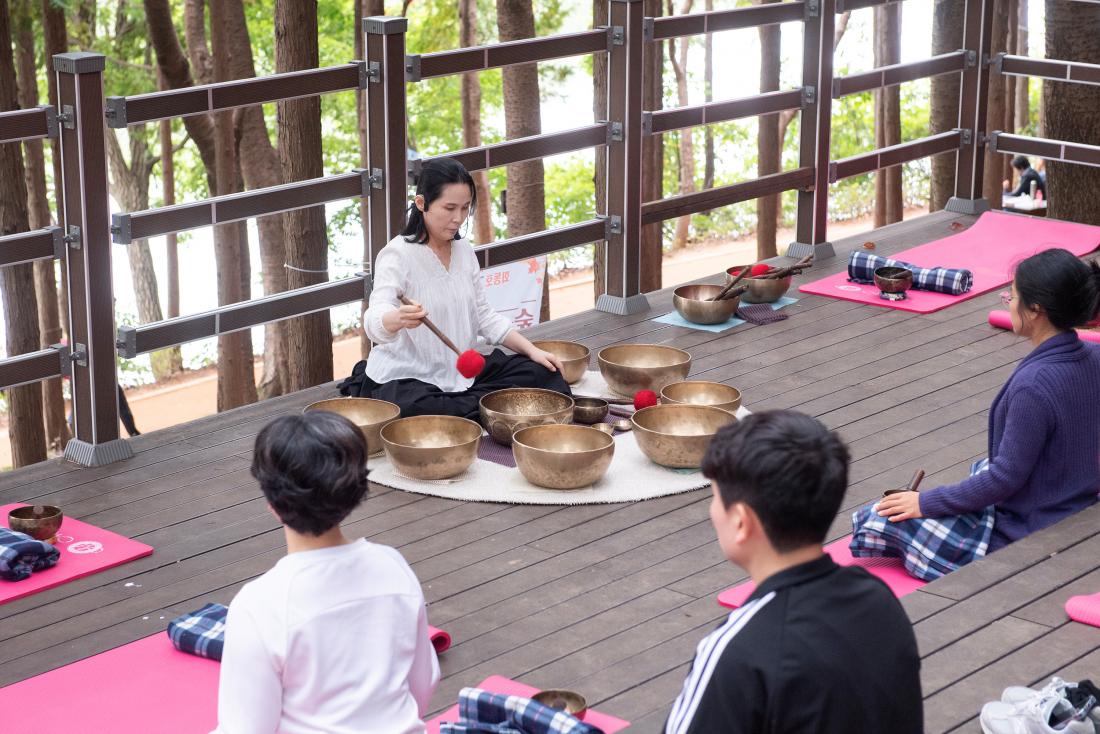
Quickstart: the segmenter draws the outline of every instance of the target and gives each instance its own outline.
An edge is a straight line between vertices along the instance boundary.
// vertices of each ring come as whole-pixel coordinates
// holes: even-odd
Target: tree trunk
[[[695,169],[693,129],[689,127],[679,130],[679,172],[680,194],[692,193],[696,190],[694,178]],[[689,104],[688,89],[687,66],[690,36],[685,36],[679,40],[677,57],[677,41],[670,41],[669,48],[670,59],[677,85],[678,105],[682,107]],[[676,250],[686,247],[690,231],[691,216],[687,215],[677,218],[672,248]],[[683,0],[678,14],[684,15],[691,12],[693,0]],[[672,13],[671,0],[669,0],[669,12]]]
[[[715,177],[714,159],[715,155],[713,126],[707,124],[704,128],[704,178],[703,189],[710,189],[714,187]],[[713,33],[707,33],[704,38],[704,101],[709,104],[713,99]],[[705,12],[711,12],[715,9],[713,0],[706,0],[704,6]]]
[[[461,108],[463,132],[463,147],[468,148],[482,145],[481,126],[481,86],[478,74],[472,72],[461,75]],[[491,215],[491,198],[487,174],[483,169],[472,173],[477,195],[477,208],[473,213],[474,239],[478,244],[485,244],[493,241],[493,229]],[[459,47],[477,46],[477,20],[476,16],[477,4],[476,0],[459,0]]]
[[[0,285],[6,329],[6,349],[9,357],[35,351],[41,347],[36,309],[34,266],[28,263],[0,268]],[[41,387],[36,383],[8,389],[9,438],[11,445],[13,466],[18,467],[46,460],[46,443]],[[0,181],[6,182],[0,189],[0,237],[27,231],[29,227],[27,208],[28,201],[23,162],[20,145],[0,145]],[[7,0],[0,0],[0,112],[18,109],[16,76],[12,52],[11,24]]]
[[[1043,81],[1043,137],[1091,145],[1100,145],[1100,130],[1096,123],[1096,111],[1100,109],[1100,87],[1054,81]],[[1071,60],[1091,64],[1100,64],[1100,35],[1095,30],[1100,27],[1100,6],[1051,0],[1047,0],[1045,17],[1046,31],[1046,58]],[[1100,167],[1070,164],[1049,160],[1046,165],[1049,217],[1100,226],[1100,202],[1095,195],[1100,189]]]
[[[988,146],[985,152],[984,165],[983,196],[994,210],[1002,208],[1003,164],[1004,154],[992,152]],[[992,132],[1003,124],[1006,102],[1005,75],[990,73],[988,87],[988,104],[986,122],[986,133]],[[1008,0],[995,0],[994,4],[990,58],[1006,50],[1008,21],[1006,15],[1008,8]]]
[[[1016,98],[1014,107],[1015,113],[1014,128],[1018,131],[1023,132],[1030,122],[1030,111],[1029,78],[1023,75],[1022,77],[1014,77]],[[1025,56],[1029,55],[1028,4],[1028,0],[1018,0],[1017,30],[1015,54]]]
[[[994,128],[1010,134],[1015,132],[1015,109],[1017,76],[1005,76],[1005,97],[1004,114],[1001,122]],[[1009,54],[1015,54],[1017,46],[1019,0],[1008,0],[1007,15],[1006,21],[1007,25],[1006,49]],[[1012,179],[1011,157],[1002,155],[1002,179]]]
[[[781,39],[779,24],[758,27],[760,43],[760,93],[774,91],[780,89]],[[757,222],[756,238],[757,242],[756,257],[758,261],[777,256],[777,232],[780,202],[780,196],[776,194],[756,198]],[[771,114],[758,117],[758,162],[757,169],[759,177],[779,172],[781,165],[781,143],[778,114]],[[773,3],[779,0],[761,0],[761,4]]]
[[[199,84],[208,84],[214,82],[214,67],[206,41],[205,6],[208,0],[185,0],[184,7],[184,31],[191,68],[195,81]],[[219,0],[211,0],[212,3]]]
[[[593,54],[593,119],[599,121],[608,120],[608,54],[603,52]],[[595,210],[598,215],[607,215],[607,146],[598,146],[595,151],[594,189],[595,199]],[[604,280],[606,276],[606,260],[607,254],[606,241],[602,240],[594,244],[593,274],[594,300],[604,293]],[[605,0],[593,0],[593,28],[609,26],[609,3]],[[647,82],[643,78],[643,86]],[[644,110],[649,108],[643,104]]]
[[[897,64],[900,60],[901,5],[891,4],[874,8],[875,67]],[[903,214],[902,166],[898,165],[879,171],[875,177],[875,207],[874,226],[878,228],[902,220]],[[900,96],[900,86],[896,85],[875,91],[876,105],[876,147],[880,148],[895,145],[901,142]]]
[[[43,32],[46,59],[51,59],[54,55],[68,51],[68,41],[65,17],[63,9],[55,5],[53,0],[42,0]],[[61,259],[59,263],[60,272],[58,294],[58,311],[63,339],[69,332],[69,323],[67,281],[67,268],[65,260]],[[50,141],[52,165],[54,175],[55,211],[59,213],[62,209],[62,187],[55,182],[62,182],[60,150],[60,140],[58,136]],[[56,82],[56,74],[47,73],[49,103],[56,108],[58,101]],[[56,218],[60,221],[60,213]]]
[[[663,241],[663,225],[659,222],[642,227],[640,262],[642,292],[652,292],[662,288]],[[642,149],[642,201],[653,201],[663,198],[664,154],[664,135],[643,136]],[[664,42],[659,41],[646,45],[643,55],[643,80],[642,101],[644,110],[655,111],[663,108],[663,78],[664,58],[662,46]],[[663,13],[662,0],[645,0],[643,7],[647,17],[660,17]]]
[[[61,342],[62,336],[60,324],[55,262],[51,260],[38,260],[33,263],[41,349]],[[13,21],[18,27],[18,65],[19,103],[23,109],[38,107],[37,67],[32,13],[29,5],[22,5]],[[41,229],[51,225],[51,217],[45,171],[44,153],[41,140],[24,141],[29,223],[30,229]],[[42,390],[47,444],[52,451],[59,451],[63,448],[69,437],[61,379],[42,381]]]
[[[958,74],[943,74],[931,78],[930,123],[931,133],[935,134],[958,128],[960,81]],[[935,0],[933,15],[932,54],[937,55],[959,50],[963,44],[964,0]],[[954,193],[955,183],[956,153],[950,152],[932,156],[929,207],[930,211],[940,211]]]
[[[545,230],[544,166],[542,159],[507,165],[507,230],[509,238]],[[506,135],[509,140],[541,133],[541,116],[538,71],[535,63],[506,66],[503,70],[503,89]],[[530,3],[523,0],[497,0],[497,18],[499,41],[504,42],[534,37],[535,33],[533,9]],[[549,320],[548,285],[545,278],[540,320]]]
[[[290,182],[323,176],[320,98],[314,97],[278,103],[278,151],[284,180]],[[329,311],[325,311],[286,321],[287,392],[301,390],[333,379],[332,337]],[[284,214],[284,232],[287,260],[290,268],[287,274],[288,288],[293,289],[324,282],[328,265],[328,241],[323,207],[312,207]],[[275,18],[276,71],[284,72],[318,67],[317,0],[277,0]]]

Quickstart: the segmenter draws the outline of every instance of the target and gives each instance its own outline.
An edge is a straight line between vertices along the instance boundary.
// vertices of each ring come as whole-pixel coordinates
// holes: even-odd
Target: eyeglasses
[[[1014,299],[1013,295],[1008,291],[1000,293],[1000,299],[1003,305],[1009,306]]]

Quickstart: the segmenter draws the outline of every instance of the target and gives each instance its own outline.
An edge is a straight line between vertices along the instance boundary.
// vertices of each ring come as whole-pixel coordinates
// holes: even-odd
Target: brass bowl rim
[[[626,343],[603,347],[597,354],[598,361],[606,362],[607,364],[630,369],[664,369],[672,367],[678,367],[691,362],[692,358],[691,354],[685,350],[665,345],[651,344]],[[607,351],[630,347],[645,347],[674,352],[683,357],[679,361],[667,364],[642,366],[618,362],[604,356]]]
[[[42,522],[56,519],[63,516],[63,512],[60,507],[52,505],[39,505],[29,504],[22,507],[11,509],[8,514],[8,517],[23,521],[29,521]],[[47,511],[53,511],[41,516],[33,516],[34,507],[38,506]],[[26,518],[24,515],[33,515]]]
[[[574,407],[583,409],[604,408],[610,407],[608,401],[602,398],[594,397],[574,397]]]
[[[692,298],[681,294],[680,291],[686,288],[697,288],[701,287],[708,288],[713,288],[715,294],[721,292],[725,286],[712,284],[705,284],[684,284],[674,289],[673,295],[686,301],[718,303],[722,303],[724,301],[713,302],[708,299]]]
[[[898,266],[883,266],[875,269],[873,276],[888,281],[904,281],[913,279],[913,273],[910,269]],[[891,271],[889,274],[882,271]]]
[[[708,411],[717,411],[727,418],[731,416],[730,412],[712,405],[708,405],[681,403],[649,406],[636,411],[631,417],[630,420],[636,430],[660,436],[675,438],[701,438],[711,434],[692,434],[672,433],[656,430],[639,424],[636,418],[640,415],[645,415],[647,411],[651,412],[669,408]],[[715,430],[716,434],[724,425]],[[727,420],[727,424],[731,421]]]
[[[576,717],[584,714],[587,710],[587,699],[581,694],[571,690],[565,689],[544,689],[532,695],[532,699],[543,705],[550,707],[543,699],[553,700],[555,696],[559,698],[567,700],[567,707],[563,710],[569,714]],[[578,708],[572,710],[568,705],[568,699],[573,699],[576,704],[580,704]]]
[[[384,444],[407,449],[434,451],[465,447],[472,443],[480,441],[484,431],[479,423],[463,417],[440,415],[422,415],[399,418],[388,423],[380,430],[380,437]],[[477,432],[473,439],[445,446],[426,447],[403,443],[393,440],[386,435],[392,426],[397,424],[408,425],[403,422],[421,422],[428,420],[440,420],[461,422],[457,425],[468,424]]]
[[[548,339],[546,340],[532,340],[532,344],[536,346],[547,344],[566,344],[576,346],[584,349],[584,354],[579,356],[574,356],[566,357],[558,355],[561,359],[570,361],[589,358],[591,354],[591,349],[587,346],[579,342],[567,340]],[[553,352],[553,350],[540,347],[548,351]]]
[[[322,400],[306,405],[302,410],[303,413],[313,410],[325,410],[343,415],[340,411],[328,410],[322,406],[328,403],[335,403],[349,401],[364,401],[385,406],[389,406],[397,411],[395,415],[389,418],[382,419],[361,425],[375,425],[383,420],[391,420],[399,416],[401,408],[397,404],[380,399],[355,396],[341,396]]]
[[[517,431],[513,434],[512,443],[521,445],[526,450],[556,456],[580,456],[601,453],[614,446],[614,438],[610,435],[589,425],[565,424],[548,424],[537,426],[528,426]],[[531,445],[518,440],[517,436],[524,432],[549,428],[564,428],[570,430],[590,431],[607,439],[607,444],[598,448],[575,451],[556,451]]]
[[[736,397],[730,400],[723,402],[731,402],[742,399],[743,395],[740,389],[727,384],[713,381],[699,380],[684,380],[666,385],[660,392],[660,397],[671,401],[676,405],[686,404],[714,406],[716,404],[690,403],[684,403],[679,401],[675,398],[665,395],[665,391],[675,386],[688,384],[693,385],[707,385],[732,390],[736,393]]]
[[[544,388],[512,387],[514,388],[505,388],[488,393],[479,399],[479,409],[500,415],[520,418],[546,416],[567,410],[572,410],[575,406],[574,397]],[[561,407],[540,413],[520,413],[510,412],[487,406],[484,402],[494,395],[502,393],[513,393],[516,392],[526,392],[545,393],[569,401]]]

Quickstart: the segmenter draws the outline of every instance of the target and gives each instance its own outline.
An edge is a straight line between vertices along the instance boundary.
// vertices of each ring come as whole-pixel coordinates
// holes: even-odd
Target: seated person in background
[[[459,162],[441,157],[425,163],[419,176],[414,204],[410,207],[406,229],[379,251],[373,277],[373,287],[362,323],[373,345],[366,363],[360,362],[340,387],[341,393],[384,400],[399,405],[402,417],[430,414],[478,418],[480,398],[491,391],[512,387],[547,388],[569,395],[569,386],[560,375],[561,363],[557,356],[536,347],[488,304],[476,254],[461,230],[474,206],[476,191],[472,177]],[[485,368],[474,378],[463,377],[456,369],[456,355],[426,328],[418,328],[426,316],[463,351],[476,347],[478,336],[516,352],[513,356],[496,350],[486,357]],[[399,297],[406,296],[415,305],[402,305]]]
[[[1074,328],[1096,318],[1100,310],[1100,266],[1095,262],[1086,264],[1065,249],[1049,249],[1025,259],[1018,264],[1010,292],[1001,296],[1010,312],[1014,334],[1027,337],[1035,348],[1018,365],[994,400],[989,411],[988,468],[958,483],[918,492],[897,492],[877,502],[877,513],[895,523],[914,523],[897,531],[910,538],[922,535],[917,524],[924,518],[944,518],[993,509],[993,524],[988,553],[1095,504],[1100,487],[1100,345],[1081,342]]]
[[[418,580],[397,550],[344,535],[339,524],[357,507],[367,492],[366,443],[359,429],[340,415],[323,412],[286,415],[265,426],[256,439],[252,470],[270,507],[284,525],[288,554],[269,571],[244,586],[229,606],[220,676],[217,734],[423,734],[422,718],[439,677],[438,663],[428,633],[424,598]]]
[[[666,723],[665,734],[818,733],[890,732],[896,734],[923,732],[920,662],[912,627],[899,602],[885,584],[860,567],[840,567],[821,548],[847,488],[849,453],[842,441],[814,418],[789,410],[756,413],[719,431],[709,446],[701,469],[712,482],[711,519],[725,557],[748,572],[757,588],[742,606],[730,614],[728,620],[699,643],[693,665]]]
[[[1006,179],[1003,183],[1003,188],[1006,196],[1012,196],[1031,195],[1031,185],[1033,181],[1036,185],[1037,191],[1042,193],[1044,200],[1046,196],[1046,186],[1045,181],[1035,169],[1031,168],[1029,160],[1025,156],[1019,155],[1012,160],[1012,166],[1019,172],[1020,178],[1019,184],[1015,190],[1011,190],[1011,181]]]

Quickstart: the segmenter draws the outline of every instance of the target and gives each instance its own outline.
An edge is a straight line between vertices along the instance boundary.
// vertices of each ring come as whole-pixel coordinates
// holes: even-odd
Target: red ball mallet
[[[764,263],[757,263],[752,266],[749,273],[750,277],[756,277],[768,273],[771,268],[770,266]]]
[[[657,393],[651,390],[640,390],[635,393],[633,403],[636,410],[640,410],[644,408],[657,405],[659,401]]]
[[[425,326],[449,348],[458,356],[456,363],[456,369],[464,378],[473,378],[480,374],[486,364],[483,356],[475,350],[460,351],[454,343],[428,318],[424,317],[422,321]],[[403,295],[398,298],[405,305],[417,305]]]

